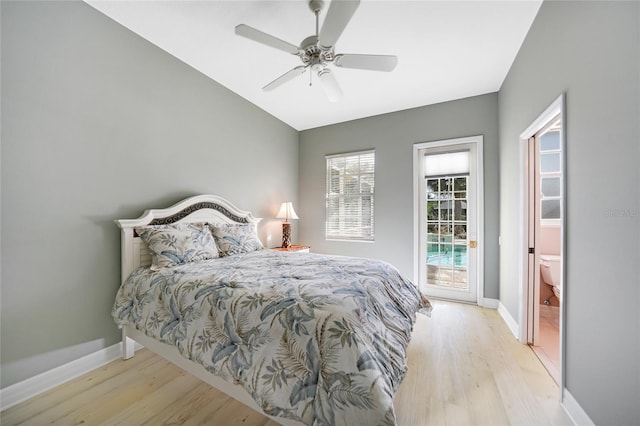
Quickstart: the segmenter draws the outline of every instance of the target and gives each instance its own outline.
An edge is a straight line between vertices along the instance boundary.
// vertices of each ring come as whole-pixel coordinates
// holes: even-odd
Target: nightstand
[[[310,251],[310,246],[306,245],[291,245],[291,246],[287,248],[277,247],[271,249],[273,250],[287,252],[300,252],[309,253]]]

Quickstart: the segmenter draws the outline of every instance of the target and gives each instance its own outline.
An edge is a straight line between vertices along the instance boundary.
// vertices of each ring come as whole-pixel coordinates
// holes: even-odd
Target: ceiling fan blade
[[[292,44],[287,42],[244,24],[240,24],[235,27],[235,32],[236,34],[280,50],[296,55],[298,54],[298,47]]]
[[[340,36],[349,22],[359,5],[360,0],[333,0],[330,5],[328,10],[318,37],[318,42],[320,46],[327,49],[334,46]]]
[[[339,67],[360,69],[367,70],[384,71],[388,72],[393,70],[397,64],[397,57],[393,55],[377,55],[355,54],[337,54],[334,60],[334,64]]]
[[[285,73],[268,84],[261,89],[264,91],[270,91],[275,89],[285,83],[291,80],[297,76],[303,74],[306,70],[307,66],[298,66]]]
[[[341,89],[335,77],[330,70],[325,68],[318,72],[318,76],[321,82],[321,85],[325,93],[331,102],[337,102],[342,99],[343,94]]]

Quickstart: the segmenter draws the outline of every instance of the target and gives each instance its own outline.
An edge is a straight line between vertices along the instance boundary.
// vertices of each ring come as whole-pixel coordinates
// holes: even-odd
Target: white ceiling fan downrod
[[[318,77],[322,78],[323,75],[331,71],[325,67],[335,59],[333,47],[325,48],[319,45],[318,40],[320,26],[319,23],[319,16],[321,11],[325,4],[323,0],[309,0],[309,7],[315,16],[315,35],[310,36],[302,41],[301,46],[300,58],[305,66],[311,68],[309,86],[313,86],[313,72],[317,73]]]

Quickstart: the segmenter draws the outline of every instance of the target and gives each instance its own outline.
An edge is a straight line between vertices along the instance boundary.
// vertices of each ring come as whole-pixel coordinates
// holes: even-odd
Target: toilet
[[[558,255],[548,255],[542,254],[540,257],[540,267],[543,281],[552,288],[553,292],[561,303],[561,278],[560,269],[561,257]]]

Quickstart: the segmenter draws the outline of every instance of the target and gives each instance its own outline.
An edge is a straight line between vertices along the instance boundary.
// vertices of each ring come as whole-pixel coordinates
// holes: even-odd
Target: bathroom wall
[[[539,246],[541,254],[560,255],[561,253],[561,228],[559,225],[555,225],[541,224],[540,229],[540,237]]]

